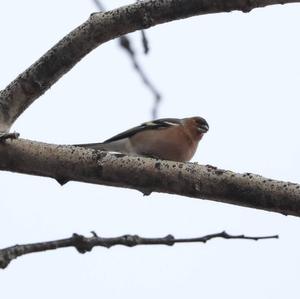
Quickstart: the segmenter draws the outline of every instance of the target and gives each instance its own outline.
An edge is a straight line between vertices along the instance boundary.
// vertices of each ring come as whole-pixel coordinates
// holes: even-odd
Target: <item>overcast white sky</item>
[[[205,244],[183,244],[172,247],[98,248],[82,256],[71,248],[21,257],[0,273],[1,298],[96,298],[225,298],[298,298],[300,257],[300,219],[236,206],[163,194],[153,194],[146,198],[136,191],[72,182],[62,187],[50,179],[3,172],[1,176],[0,225],[0,248],[20,243],[35,242],[68,237],[75,232],[88,235],[92,229],[102,236],[115,236],[128,233],[157,237],[171,233],[178,237],[193,237],[225,230],[233,234],[264,235],[279,234],[281,239],[260,242],[215,240]],[[277,179],[299,182],[300,149],[299,132],[300,61],[299,52],[300,4],[261,8],[248,14],[238,12],[197,17],[170,23],[147,30],[151,51],[148,57],[143,56],[138,32],[133,34],[134,46],[145,69],[164,96],[158,117],[184,117],[198,115],[206,118],[210,125],[210,130],[201,143],[194,161],[240,172],[251,172]],[[12,127],[24,138],[61,144],[101,141],[121,131],[149,119],[152,105],[152,96],[135,73],[126,54],[112,41],[100,47],[85,58],[27,110]],[[95,8],[90,0],[41,1],[35,0],[0,1],[0,31],[1,35],[0,84],[1,89],[72,29],[84,22]],[[114,7],[131,1],[105,1]]]

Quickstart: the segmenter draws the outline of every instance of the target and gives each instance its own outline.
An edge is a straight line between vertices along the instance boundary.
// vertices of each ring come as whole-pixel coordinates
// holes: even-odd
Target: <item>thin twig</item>
[[[100,1],[101,0],[93,0],[94,3],[99,11],[103,11],[106,9],[104,7]]]
[[[150,89],[154,96],[154,103],[151,115],[153,119],[156,119],[158,115],[158,108],[161,101],[161,95],[153,85],[150,81],[138,62],[134,51],[131,45],[131,44],[130,40],[128,36],[122,36],[119,38],[119,42],[123,49],[125,49],[129,55],[133,64],[134,69],[135,69],[140,76],[144,84]]]
[[[148,40],[146,36],[145,30],[141,30],[142,42],[143,47],[144,51],[144,54],[148,54],[149,52],[149,44]]]
[[[142,43],[144,51],[145,56],[146,55],[149,53],[149,44],[148,40],[146,36],[145,30],[141,30]],[[141,0],[137,0],[136,2],[141,2]]]
[[[92,237],[84,237],[83,235],[73,234],[71,238],[62,239],[53,241],[44,242],[12,246],[0,250],[0,268],[5,269],[12,260],[23,255],[31,253],[57,249],[59,248],[72,247],[76,248],[78,252],[83,254],[92,250],[94,246],[99,246],[109,248],[113,246],[120,245],[131,247],[142,245],[164,245],[171,246],[177,243],[193,243],[198,242],[205,243],[210,240],[215,238],[234,239],[254,240],[255,241],[265,239],[277,239],[278,235],[258,237],[252,237],[241,235],[234,236],[230,235],[223,231],[224,232],[204,236],[196,238],[175,239],[173,235],[168,235],[162,238],[144,238],[137,235],[124,235],[119,237],[109,238],[105,238],[99,237],[94,231]]]
[[[131,44],[131,42],[128,36],[124,35],[119,38],[119,43],[122,48],[127,52],[132,62],[133,66],[136,71],[140,76],[144,84],[152,93],[154,97],[154,102],[151,114],[151,118],[156,119],[158,116],[158,108],[161,101],[161,95],[151,82],[138,61],[133,48]],[[149,44],[147,39],[143,30],[141,30],[142,38],[142,42],[145,54],[149,53]],[[97,8],[101,11],[105,11],[105,9],[103,5],[100,1],[101,0],[93,0],[93,1]]]

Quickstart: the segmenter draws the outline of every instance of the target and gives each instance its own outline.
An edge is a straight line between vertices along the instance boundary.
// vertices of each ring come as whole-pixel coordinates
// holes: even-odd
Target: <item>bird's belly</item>
[[[190,146],[188,147],[184,145],[176,143],[172,143],[171,141],[165,140],[164,141],[160,140],[159,142],[153,142],[150,144],[145,145],[137,147],[137,154],[144,156],[152,157],[161,159],[168,160],[183,162],[189,161],[193,156],[195,152],[196,148],[195,146]]]

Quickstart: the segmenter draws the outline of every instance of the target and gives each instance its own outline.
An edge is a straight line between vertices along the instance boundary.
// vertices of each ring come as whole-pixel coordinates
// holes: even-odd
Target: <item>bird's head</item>
[[[207,122],[204,118],[197,116],[193,117],[183,119],[184,124],[187,126],[194,137],[195,138],[199,140],[201,139],[206,132],[208,132],[209,128],[209,126]]]
[[[207,122],[204,118],[200,117],[192,117],[192,119],[196,128],[197,128],[197,131],[201,133],[205,133],[208,132],[209,128],[209,126]]]

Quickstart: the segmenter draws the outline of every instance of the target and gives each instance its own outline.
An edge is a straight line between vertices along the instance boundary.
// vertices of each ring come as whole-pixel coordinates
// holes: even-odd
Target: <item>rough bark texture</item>
[[[63,184],[70,180],[135,189],[140,191],[147,195],[153,192],[160,192],[181,195],[195,198],[206,199],[243,206],[281,213],[285,215],[291,215],[300,216],[300,185],[292,183],[268,179],[261,176],[249,173],[240,174],[210,166],[205,166],[194,163],[183,163],[116,154],[78,147],[46,144],[27,140],[18,139],[0,143],[0,170],[4,170],[28,174],[50,177]]]
[[[145,29],[155,25],[197,15],[232,11],[237,10],[248,12],[253,8],[276,4],[293,3],[300,2],[295,0],[210,0],[146,0],[103,13],[101,12],[93,14],[88,20],[66,36],[30,67],[21,74],[3,90],[0,93],[0,131],[7,131],[22,112],[36,99],[40,96],[87,54],[101,44],[122,35],[136,30]]]

